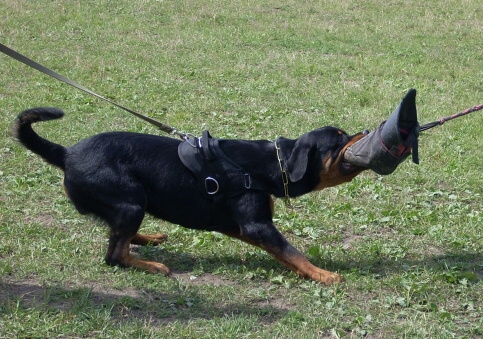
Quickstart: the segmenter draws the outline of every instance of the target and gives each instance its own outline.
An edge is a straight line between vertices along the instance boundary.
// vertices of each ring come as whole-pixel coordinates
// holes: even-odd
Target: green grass
[[[281,231],[318,266],[343,273],[347,281],[339,286],[326,287],[297,277],[260,250],[216,234],[196,232],[148,218],[142,228],[145,233],[165,232],[171,237],[162,248],[138,248],[140,256],[162,261],[176,272],[172,278],[106,266],[103,262],[107,230],[98,220],[78,214],[61,191],[61,173],[18,145],[9,134],[14,118],[22,110],[36,106],[53,106],[66,110],[64,119],[35,126],[40,134],[65,145],[102,131],[126,130],[157,134],[162,133],[139,119],[0,54],[0,337],[169,338],[465,338],[483,337],[483,214],[482,139],[483,113],[473,113],[420,135],[420,166],[405,161],[391,176],[381,177],[368,172],[347,184],[296,199],[292,211],[277,200],[276,222]],[[1,42],[110,99],[195,135],[208,128],[215,137],[273,139],[279,136],[294,137],[324,125],[336,125],[351,133],[374,128],[389,116],[409,88],[416,88],[420,123],[426,123],[482,102],[483,98],[483,7],[476,1],[322,1],[318,2],[228,1],[4,1],[0,3],[0,38]]]

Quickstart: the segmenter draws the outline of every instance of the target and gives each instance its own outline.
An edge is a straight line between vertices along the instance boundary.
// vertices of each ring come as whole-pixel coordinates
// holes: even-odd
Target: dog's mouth
[[[340,163],[340,172],[344,175],[349,175],[361,170],[363,170],[363,167],[357,166],[350,163],[346,161],[344,157],[343,157],[341,162]]]

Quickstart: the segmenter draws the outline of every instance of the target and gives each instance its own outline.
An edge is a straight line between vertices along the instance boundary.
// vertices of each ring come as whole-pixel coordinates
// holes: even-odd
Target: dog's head
[[[351,164],[344,160],[344,154],[347,148],[365,136],[367,132],[362,132],[351,136],[342,130],[334,127],[325,127],[306,133],[297,139],[292,153],[287,161],[287,168],[290,180],[294,182],[300,181],[308,171],[313,171],[314,167],[318,172],[320,180],[314,190],[319,190],[328,187],[332,187],[351,180],[365,169]]]

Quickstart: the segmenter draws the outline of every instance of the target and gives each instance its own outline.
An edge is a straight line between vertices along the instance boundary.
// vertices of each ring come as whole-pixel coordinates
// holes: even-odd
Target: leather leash
[[[37,70],[47,75],[63,82],[71,86],[83,91],[100,99],[114,105],[155,126],[162,131],[170,134],[179,136],[181,139],[185,140],[188,138],[189,134],[179,132],[177,129],[162,123],[123,106],[96,93],[59,74],[48,68],[38,63],[19,53],[0,43],[0,52],[1,52],[24,64]]]

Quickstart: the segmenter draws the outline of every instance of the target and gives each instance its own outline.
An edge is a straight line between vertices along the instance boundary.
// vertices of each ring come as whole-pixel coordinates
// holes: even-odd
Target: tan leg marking
[[[283,249],[258,242],[252,240],[241,235],[232,233],[224,233],[227,235],[241,240],[247,243],[261,248],[270,254],[281,263],[303,278],[307,278],[321,282],[327,285],[340,283],[344,281],[343,277],[336,273],[321,269],[310,263],[308,259],[294,247],[290,243],[286,242],[286,247]]]
[[[343,277],[336,273],[321,269],[309,262],[309,260],[294,247],[290,246],[287,250],[282,253],[279,249],[261,247],[269,253],[273,255],[277,260],[303,278],[307,278],[321,282],[327,285],[340,283],[344,281]]]
[[[160,234],[160,233],[152,235],[144,235],[139,233],[135,233],[137,234],[131,239],[131,244],[146,246],[147,245],[157,246],[167,240],[168,236],[165,234]]]
[[[137,259],[131,256],[129,252],[129,242],[126,242],[124,246],[118,246],[114,251],[112,257],[116,259],[120,264],[121,266],[128,267],[133,267],[147,271],[154,274],[158,273],[162,273],[166,275],[170,274],[169,268],[163,264],[154,261],[150,261]]]

